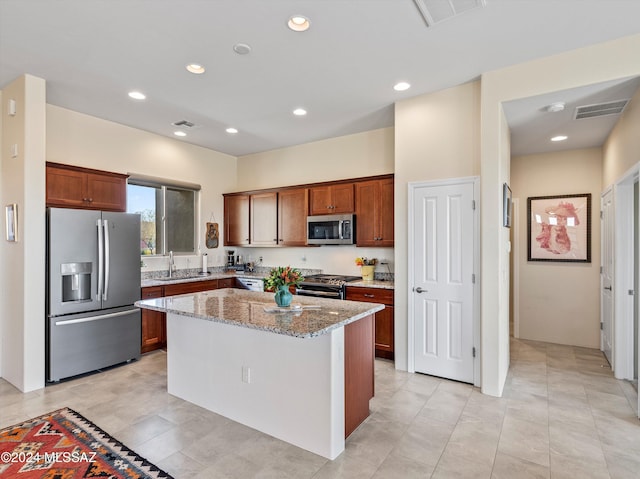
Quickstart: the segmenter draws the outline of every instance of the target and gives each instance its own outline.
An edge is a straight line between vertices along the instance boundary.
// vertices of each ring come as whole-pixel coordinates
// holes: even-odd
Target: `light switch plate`
[[[10,149],[11,151],[11,157],[13,158],[17,158],[18,156],[18,145],[16,144],[12,144]]]
[[[13,99],[9,99],[8,102],[8,114],[11,116],[15,116],[16,114],[16,101]]]

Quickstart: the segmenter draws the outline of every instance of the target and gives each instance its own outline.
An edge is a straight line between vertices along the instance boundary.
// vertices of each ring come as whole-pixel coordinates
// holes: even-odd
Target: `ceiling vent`
[[[427,26],[432,26],[437,23],[460,14],[478,7],[485,7],[485,0],[413,0],[416,6],[420,12]]]
[[[173,123],[171,124],[177,127],[189,128],[193,128],[195,125],[195,124],[189,121],[185,120],[181,120]]]
[[[589,105],[577,107],[575,111],[575,119],[583,119],[601,116],[619,114],[623,111],[629,100],[618,100],[604,103]]]

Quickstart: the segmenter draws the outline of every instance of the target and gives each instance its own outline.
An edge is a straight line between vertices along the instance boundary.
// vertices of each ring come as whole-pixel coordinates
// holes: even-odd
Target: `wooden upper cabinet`
[[[309,190],[310,215],[338,214],[354,213],[354,183],[345,183],[332,185],[313,187]]]
[[[258,246],[274,246],[278,244],[278,227],[278,196],[277,192],[266,192],[268,193],[254,194],[250,196],[250,244]]]
[[[46,163],[46,206],[91,209],[122,212],[126,211],[126,185],[127,175],[88,169],[52,163]]]
[[[308,197],[308,190],[304,188],[284,190],[278,193],[278,244],[282,246],[305,246],[307,239],[307,227]]]
[[[224,246],[240,246],[249,244],[249,195],[242,195],[224,196],[224,219],[225,223]]]
[[[384,179],[359,182],[355,184],[356,219],[356,245],[361,246],[374,246],[385,247],[394,245],[394,186],[393,177]]]

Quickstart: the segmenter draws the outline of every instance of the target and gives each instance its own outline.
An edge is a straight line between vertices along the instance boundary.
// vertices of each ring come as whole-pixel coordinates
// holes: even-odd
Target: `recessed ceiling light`
[[[405,82],[400,82],[396,84],[395,84],[393,88],[397,91],[403,91],[408,90],[411,86],[409,83]]]
[[[565,108],[565,103],[563,102],[555,102],[545,107],[546,112],[551,112],[553,113],[563,111]]]
[[[188,135],[185,132],[181,131],[177,130],[179,131],[174,131],[174,135],[180,137],[184,137]]]
[[[303,116],[307,114],[307,112],[305,109],[301,108],[298,108],[293,111],[293,113],[294,115],[299,116]]]
[[[558,142],[563,141],[568,139],[568,136],[564,135],[558,135],[551,138],[551,141],[556,142]]]
[[[226,129],[226,131],[227,133],[234,134],[238,133],[238,130],[236,128],[230,127]]]
[[[205,67],[199,64],[194,63],[186,65],[186,69],[193,74],[203,74],[205,71]]]
[[[138,91],[132,91],[128,93],[128,95],[129,97],[136,100],[144,100],[146,99],[146,95]]]
[[[243,55],[249,54],[251,51],[251,46],[247,44],[243,43],[238,43],[233,46],[233,50],[238,54]]]
[[[308,30],[310,26],[310,22],[306,17],[299,15],[293,15],[288,19],[287,26],[292,30],[298,32],[302,32]]]

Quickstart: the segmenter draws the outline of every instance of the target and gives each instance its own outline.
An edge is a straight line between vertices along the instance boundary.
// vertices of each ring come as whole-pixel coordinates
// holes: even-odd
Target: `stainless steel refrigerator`
[[[140,298],[140,216],[133,214],[59,208],[47,208],[47,240],[46,381],[51,382],[139,358],[141,346],[141,321],[140,310],[132,305]]]

